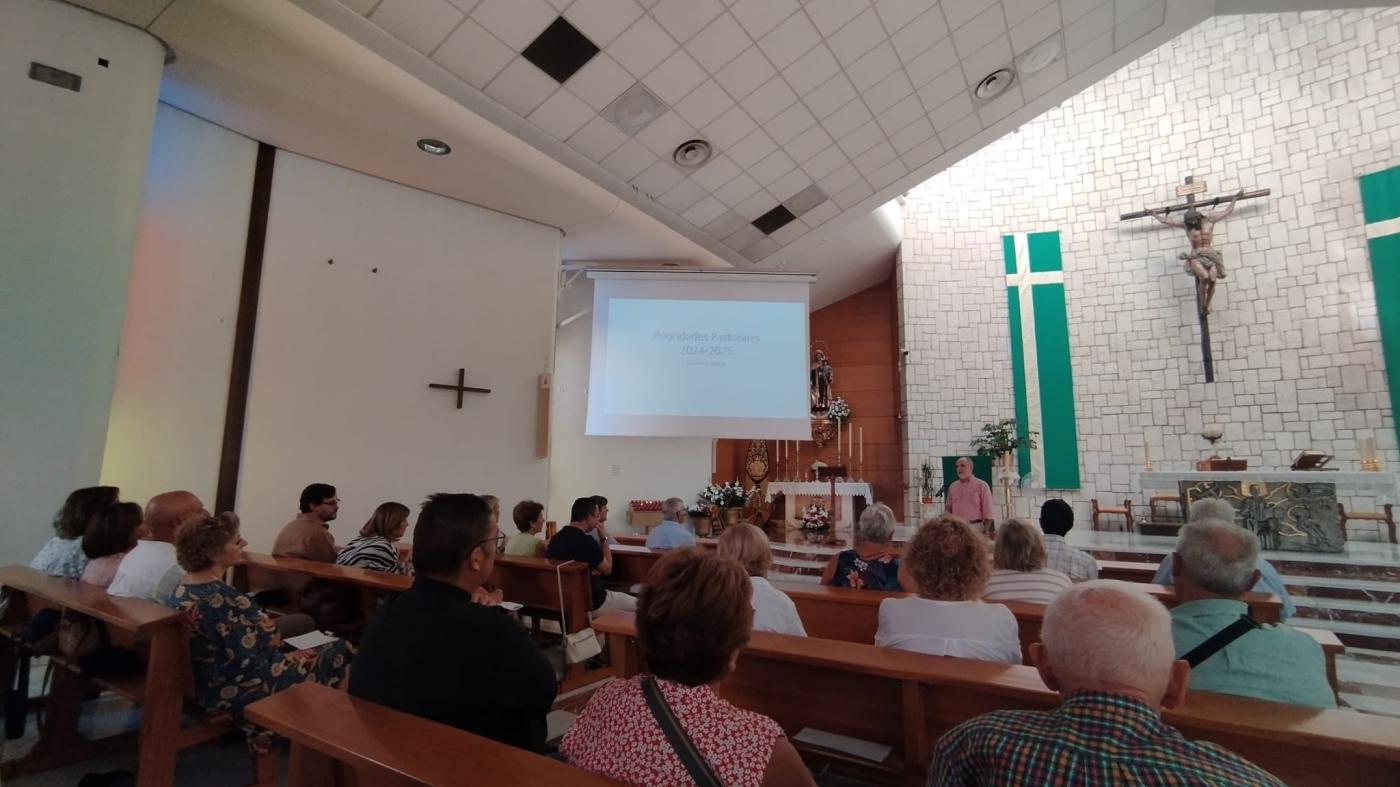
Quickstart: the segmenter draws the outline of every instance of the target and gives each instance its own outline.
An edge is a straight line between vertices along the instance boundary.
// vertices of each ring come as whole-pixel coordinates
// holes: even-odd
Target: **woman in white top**
[[[1048,605],[1059,593],[1073,585],[1068,575],[1056,570],[1045,568],[1046,548],[1038,530],[1021,519],[1010,519],[1002,524],[996,535],[993,554],[993,568],[982,598],[987,601],[1024,601]]]
[[[899,573],[902,587],[918,596],[885,599],[880,606],[875,645],[930,654],[1018,664],[1023,663],[1017,621],[1007,607],[980,600],[990,571],[986,539],[965,520],[946,514],[925,523],[905,547]]]
[[[720,556],[737,560],[749,576],[753,590],[751,601],[754,612],[752,630],[773,632],[807,637],[804,627],[791,598],[768,582],[766,576],[773,563],[769,542],[762,530],[751,524],[744,523],[724,530],[718,540],[717,550]]]

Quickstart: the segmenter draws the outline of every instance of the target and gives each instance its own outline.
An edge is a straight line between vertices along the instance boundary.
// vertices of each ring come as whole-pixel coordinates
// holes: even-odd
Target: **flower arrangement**
[[[736,481],[708,485],[698,496],[698,501],[722,508],[741,507],[745,506],[747,502],[747,494],[741,485]]]
[[[827,414],[828,419],[835,422],[843,423],[850,419],[852,412],[850,406],[843,397],[837,396],[829,404]]]
[[[802,513],[801,522],[801,527],[804,531],[813,532],[819,532],[827,530],[830,526],[830,518],[828,510],[818,502],[813,502],[808,504]]]
[[[629,502],[629,508],[633,511],[661,511],[663,500],[633,500]]]
[[[713,508],[709,504],[701,502],[696,502],[687,508],[688,515],[693,518],[712,517],[714,514]]]

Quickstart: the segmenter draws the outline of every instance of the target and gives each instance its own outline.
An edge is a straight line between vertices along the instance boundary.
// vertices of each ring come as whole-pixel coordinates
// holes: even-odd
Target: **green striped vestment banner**
[[[1360,177],[1360,186],[1383,353],[1393,419],[1396,424],[1397,438],[1400,438],[1400,393],[1400,165]]]
[[[1036,432],[1038,448],[1019,450],[1019,474],[1034,473],[1048,489],[1078,489],[1080,485],[1079,460],[1062,259],[1058,231],[1002,236],[1008,298],[1011,352],[1016,419],[1023,438],[1029,432]]]

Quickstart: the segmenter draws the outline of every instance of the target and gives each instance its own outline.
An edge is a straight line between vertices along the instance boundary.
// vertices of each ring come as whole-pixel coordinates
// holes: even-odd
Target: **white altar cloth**
[[[788,500],[786,521],[792,523],[800,521],[802,507],[812,498],[818,498],[825,504],[832,492],[831,481],[797,481],[793,482],[770,482],[766,489],[766,498],[769,502],[778,494],[784,495]],[[838,481],[835,485],[835,494],[838,500],[837,511],[832,513],[832,523],[838,535],[850,533],[854,510],[852,499],[856,497],[863,498],[867,505],[874,502],[873,490],[868,482]]]

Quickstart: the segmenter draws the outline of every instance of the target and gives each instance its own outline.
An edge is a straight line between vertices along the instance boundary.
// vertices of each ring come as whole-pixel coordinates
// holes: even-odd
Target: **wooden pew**
[[[1139,583],[1152,583],[1158,566],[1152,563],[1108,560],[1098,560],[1099,572],[1099,579],[1109,579]]]
[[[531,787],[538,785],[611,785],[617,783],[545,757],[459,729],[351,696],[346,692],[311,683],[302,683],[248,706],[248,719],[289,739],[291,743],[288,784],[300,787],[333,787],[339,785],[438,785],[444,787],[483,785]]]
[[[734,671],[719,687],[719,693],[734,704],[773,717],[790,736],[807,726],[892,746],[895,751],[882,763],[861,762],[868,779],[916,785],[925,783],[931,743],[958,723],[993,709],[1053,708],[1059,697],[1046,688],[1033,667],[937,657],[854,643],[754,632]],[[1183,707],[1164,713],[1166,720],[1189,738],[1219,743],[1297,787],[1335,787],[1343,766],[1348,787],[1400,784],[1400,720],[1334,710],[1320,710],[1225,695],[1193,692]],[[638,673],[634,615],[611,611],[594,620],[594,629],[607,634],[614,668],[621,677]],[[804,754],[853,766],[856,759],[799,744]]]
[[[3,675],[8,686],[16,663],[10,639],[16,628],[42,609],[55,608],[83,614],[104,624],[110,644],[138,652],[146,662],[142,673],[89,679],[79,673],[77,663],[56,655],[49,657],[61,666],[55,670],[39,742],[26,756],[0,765],[0,781],[97,757],[126,748],[132,743],[130,735],[117,735],[91,742],[81,737],[78,730],[84,681],[88,680],[141,705],[141,725],[136,737],[136,777],[139,787],[166,787],[174,783],[176,759],[179,750],[220,737],[236,728],[227,716],[211,717],[195,710],[191,726],[181,727],[181,715],[186,697],[193,694],[188,640],[182,613],[143,599],[112,597],[98,586],[52,577],[25,566],[0,566],[0,583],[13,595],[0,631],[6,639]]]

